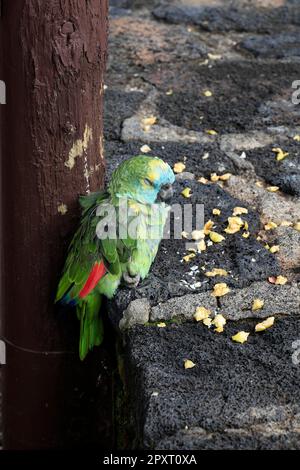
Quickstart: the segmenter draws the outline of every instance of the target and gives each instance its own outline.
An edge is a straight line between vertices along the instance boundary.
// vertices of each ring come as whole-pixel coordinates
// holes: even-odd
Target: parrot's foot
[[[127,272],[124,272],[123,274],[123,278],[124,282],[128,287],[132,288],[137,287],[139,283],[141,278],[139,274],[133,277]]]

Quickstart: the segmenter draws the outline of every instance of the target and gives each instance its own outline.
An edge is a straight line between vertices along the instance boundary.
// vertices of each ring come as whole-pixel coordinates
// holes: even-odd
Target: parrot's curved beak
[[[167,184],[163,186],[162,186],[158,194],[157,199],[159,201],[163,201],[163,202],[167,201],[171,199],[174,193],[173,188],[171,184]]]

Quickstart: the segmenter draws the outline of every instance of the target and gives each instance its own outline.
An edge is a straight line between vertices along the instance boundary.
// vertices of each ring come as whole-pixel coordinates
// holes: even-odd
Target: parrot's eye
[[[153,184],[149,179],[145,178],[144,181],[145,184],[149,186],[153,186]]]

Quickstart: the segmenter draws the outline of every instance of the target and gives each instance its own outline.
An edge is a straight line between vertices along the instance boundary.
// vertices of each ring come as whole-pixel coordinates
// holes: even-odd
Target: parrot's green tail
[[[101,304],[101,295],[97,294],[91,294],[85,299],[80,302],[77,306],[77,315],[80,321],[80,330],[79,353],[80,359],[83,361],[90,350],[92,350],[94,346],[98,346],[102,343],[103,339],[103,323],[100,317],[99,312]]]

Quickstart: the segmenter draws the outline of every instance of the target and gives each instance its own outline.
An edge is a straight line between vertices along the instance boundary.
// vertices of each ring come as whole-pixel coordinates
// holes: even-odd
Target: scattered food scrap
[[[159,324],[158,322],[157,327],[161,328],[165,328],[167,326],[166,323],[162,322],[160,323]]]
[[[197,365],[192,361],[187,359],[185,360],[184,361],[184,368],[186,369],[190,369],[195,367]]]
[[[209,180],[203,177],[200,177],[198,180],[199,183],[203,184],[207,184],[209,181]]]
[[[214,208],[212,212],[213,214],[213,215],[217,216],[221,215],[221,210],[217,208]]]
[[[219,133],[217,131],[213,130],[206,130],[206,133],[213,136],[213,135],[217,135]]]
[[[213,270],[205,273],[205,276],[209,277],[222,276],[227,276],[228,274],[229,273],[225,270],[220,268],[214,268]]]
[[[269,248],[269,251],[273,254],[274,254],[280,251],[280,249],[279,245],[273,245],[273,246]]]
[[[256,300],[255,298],[252,304],[252,311],[254,311],[261,310],[264,306],[264,300],[262,300],[258,298]]]
[[[188,187],[184,189],[181,194],[186,198],[190,198],[191,196],[191,188],[188,188]]]
[[[186,169],[186,165],[184,163],[181,162],[175,163],[173,170],[175,174],[176,172],[177,174],[181,173]]]
[[[211,231],[209,234],[211,241],[213,241],[215,243],[219,243],[225,240],[225,237],[224,237],[220,234],[216,232]]]
[[[278,227],[279,226],[275,223],[271,221],[272,222],[268,222],[264,227],[265,230],[267,231],[272,230]]]
[[[244,224],[243,220],[239,217],[229,217],[228,220],[228,226],[224,231],[228,234],[234,234],[238,232],[244,225]]]
[[[286,158],[289,154],[288,152],[284,152],[281,148],[273,148],[272,151],[277,154],[276,159],[277,161],[281,161]]]
[[[184,256],[183,259],[186,263],[190,262],[194,257],[195,259],[196,254],[195,253],[191,253],[191,254]]]
[[[194,315],[194,319],[198,322],[202,321],[210,317],[211,313],[212,312],[204,307],[197,307],[196,311]]]
[[[230,292],[230,288],[228,287],[226,283],[219,283],[214,286],[214,287],[212,295],[215,297],[220,297],[224,296]]]
[[[203,94],[205,95],[203,96],[210,97],[214,94],[209,90],[205,90]]]
[[[215,330],[216,332],[221,333],[224,331],[224,327],[226,323],[226,320],[222,314],[217,314],[219,315],[216,315],[212,322],[212,324],[216,327]]]
[[[234,341],[242,344],[248,340],[249,332],[241,331],[236,334],[237,335],[232,336],[232,340]]]
[[[142,127],[145,132],[149,131],[152,126],[157,123],[157,117],[156,117],[152,115],[152,116],[147,117],[142,119]]]
[[[293,227],[295,230],[300,231],[300,222],[297,222]]]
[[[205,236],[204,231],[205,230],[194,230],[191,234],[193,240],[197,241],[203,239],[204,239]]]
[[[151,148],[147,145],[143,145],[140,149],[141,152],[143,153],[147,153],[151,152]]]
[[[219,179],[222,181],[227,181],[231,178],[232,174],[230,173],[225,173],[227,174],[220,175]]]
[[[280,275],[276,277],[274,276],[269,277],[268,280],[271,284],[280,285],[285,285],[288,281],[289,280],[285,277]]]
[[[263,322],[259,323],[255,326],[255,332],[259,332],[264,331],[272,326],[273,326],[275,319],[274,315],[273,317],[269,317],[265,320]]]
[[[209,220],[204,226],[204,234],[208,236],[211,231],[214,225],[214,222],[211,220]]]
[[[248,209],[243,207],[235,207],[233,211],[233,216],[237,216],[241,215],[248,214]]]
[[[272,192],[277,192],[280,188],[277,186],[269,186],[265,189],[267,189],[267,191]]]

